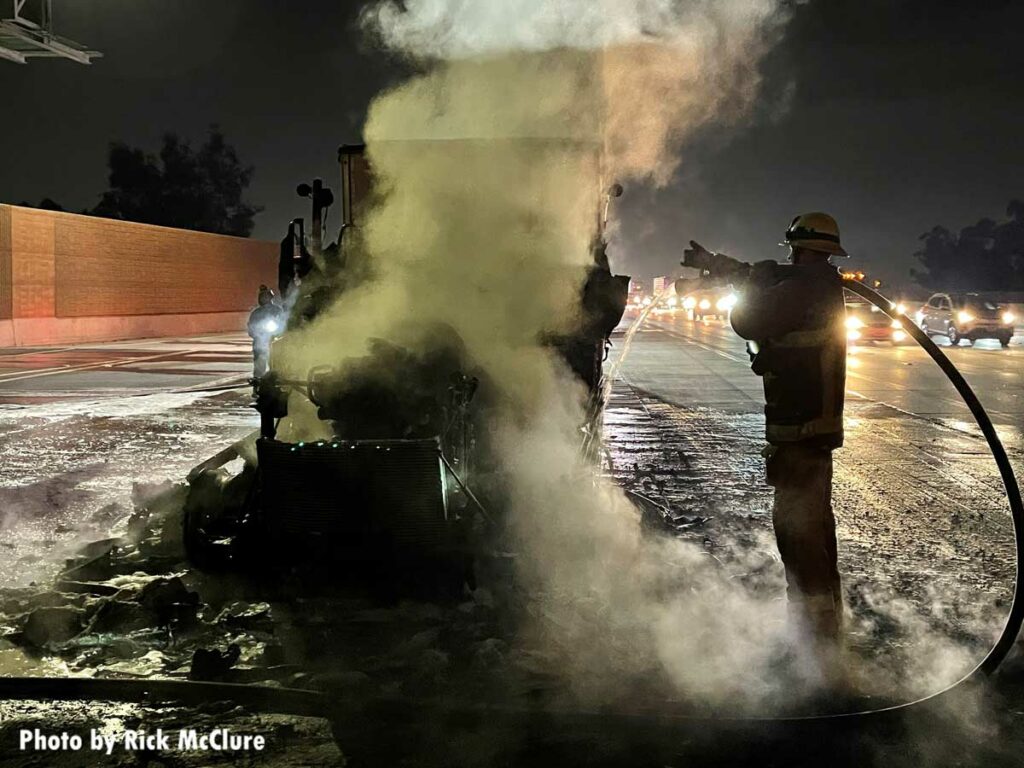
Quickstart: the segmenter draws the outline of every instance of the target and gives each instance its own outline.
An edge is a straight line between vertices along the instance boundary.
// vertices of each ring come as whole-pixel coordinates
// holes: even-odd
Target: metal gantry
[[[27,17],[24,13],[29,0],[12,0],[13,8],[13,18],[0,19],[0,58],[24,65],[29,58],[64,58],[83,64],[90,64],[92,59],[103,56],[100,52],[88,48],[77,42],[55,35],[53,29],[52,0],[39,0],[33,5],[38,9],[37,20]]]

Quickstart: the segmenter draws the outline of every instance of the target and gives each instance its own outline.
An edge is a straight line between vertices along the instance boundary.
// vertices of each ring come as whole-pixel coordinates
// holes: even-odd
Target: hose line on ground
[[[43,700],[103,700],[155,705],[166,701],[190,704],[214,701],[231,701],[261,712],[302,716],[337,718],[354,714],[357,707],[383,708],[403,712],[407,719],[409,706],[417,712],[418,702],[382,697],[361,701],[317,691],[267,686],[193,681],[84,678],[0,677],[0,699]],[[753,717],[673,716],[660,713],[653,717],[664,724],[719,721],[760,723],[783,722],[797,723],[885,716],[901,712],[942,696],[970,680],[993,674],[1011,650],[1024,621],[1024,506],[1011,464],[991,420],[970,386],[949,359],[919,327],[904,315],[895,311],[892,302],[861,283],[852,281],[843,287],[865,299],[902,326],[939,366],[964,400],[981,429],[999,470],[1010,507],[1016,552],[1016,570],[1013,599],[1006,623],[997,641],[981,662],[963,678],[942,690],[917,700],[894,706],[846,713],[789,717]],[[646,719],[645,715],[603,711],[561,713],[566,719],[587,721],[597,718],[637,723]],[[487,712],[517,716],[524,714],[520,708],[451,703],[448,708],[449,713],[479,714]]]
[[[867,286],[857,281],[847,281],[843,287],[868,301],[892,319],[897,320],[901,325],[941,368],[970,410],[982,432],[998,468],[1006,494],[1011,514],[1016,554],[1016,567],[1013,596],[1007,621],[997,641],[981,662],[965,679],[981,674],[990,675],[996,670],[1012,648],[1024,622],[1024,507],[1016,478],[1004,447],[989,416],[970,386],[956,367],[929,336],[903,314],[895,311],[893,303]]]

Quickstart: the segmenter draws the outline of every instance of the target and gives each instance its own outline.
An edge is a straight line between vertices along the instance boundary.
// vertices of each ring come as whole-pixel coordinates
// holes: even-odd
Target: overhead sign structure
[[[13,0],[13,18],[0,19],[0,58],[21,64],[26,64],[29,58],[60,58],[67,59],[83,64],[90,64],[92,59],[103,56],[100,52],[88,48],[79,43],[53,34],[52,11],[52,0],[39,0],[31,7],[37,11],[36,20],[25,15],[28,0]]]

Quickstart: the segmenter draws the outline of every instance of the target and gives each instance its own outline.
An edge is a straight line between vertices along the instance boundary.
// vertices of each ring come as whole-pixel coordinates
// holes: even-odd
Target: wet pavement
[[[1001,629],[1011,596],[1015,562],[1011,523],[999,475],[983,438],[949,384],[921,349],[880,346],[855,348],[850,357],[845,446],[835,453],[834,505],[838,530],[840,568],[853,619],[851,645],[868,656],[891,653],[915,659],[915,668],[901,670],[898,662],[885,664],[920,694],[953,682],[977,663]],[[680,315],[655,316],[633,339],[607,421],[615,477],[627,485],[636,474],[678,508],[714,518],[706,541],[756,539],[768,558],[778,559],[771,542],[771,493],[763,478],[763,399],[760,380],[750,372],[743,344],[723,321],[693,322]],[[995,404],[992,414],[1018,473],[1024,469],[1020,427],[1024,424],[1024,399],[1018,384],[1024,347],[1005,349],[947,349],[986,405]],[[901,625],[903,637],[886,635]]]
[[[919,369],[930,364],[911,349],[858,349],[851,372],[847,446],[836,454],[835,501],[845,590],[852,614],[851,645],[855,653],[908,697],[929,693],[956,679],[980,659],[1006,614],[1013,568],[1012,541],[999,479],[983,442],[952,398],[933,401],[943,384]],[[6,601],[21,605],[81,543],[124,532],[133,507],[133,484],[182,479],[193,465],[256,428],[245,389],[228,389],[248,373],[243,337],[174,341],[166,359],[157,343],[116,345],[61,359],[67,349],[15,361],[0,355],[0,437],[0,499],[4,553],[0,573]],[[741,343],[722,325],[659,317],[636,335],[606,412],[607,472],[625,487],[643,492],[677,511],[689,537],[742,579],[754,579],[782,599],[783,575],[771,535],[769,490],[763,483],[760,381],[750,373]],[[495,619],[495,595],[482,591],[450,607],[407,604],[383,612],[362,600],[335,602],[326,614],[303,603],[252,590],[236,605],[238,584],[182,573],[184,587],[200,594],[199,625],[134,636],[128,644],[107,637],[95,658],[109,676],[187,676],[195,648],[239,642],[243,656],[231,679],[313,686],[293,665],[280,663],[327,647],[349,665],[332,673],[343,686],[365,691],[434,690],[463,674],[508,663],[539,685],[530,672],[537,660],[515,649]],[[184,713],[125,705],[76,705],[0,704],[0,738],[10,765],[145,765],[135,757],[77,763],[9,753],[14,727],[35,724],[51,732],[101,720],[109,728],[181,724]],[[246,765],[335,765],[343,761],[323,721],[261,716],[216,708],[198,722],[269,734],[274,749]],[[1022,467],[1016,415],[1021,403],[1012,383],[1021,349],[952,351],[985,402],[998,404],[993,416],[1005,431],[1014,462]],[[83,674],[85,657],[64,653],[24,653],[20,644],[0,638],[0,674]],[[107,574],[122,592],[115,603],[143,603],[146,584],[181,573],[173,563],[165,573],[133,573],[133,552],[126,551],[122,574]],[[1020,733],[1024,696],[1003,707],[996,730]],[[177,756],[173,765],[234,764],[231,755]],[[103,596],[73,597],[93,622]],[[499,759],[502,744],[474,745],[473,754]],[[3,632],[25,632],[24,626],[8,625]]]
[[[4,558],[0,558],[0,585],[22,586],[52,574],[59,563],[81,542],[120,533],[131,510],[132,485],[182,478],[197,463],[257,428],[258,416],[247,406],[250,398],[244,383],[252,368],[247,338],[238,334],[190,339],[158,339],[46,350],[11,350],[0,356],[0,528]]]
[[[137,340],[45,348],[20,348],[0,349],[0,405],[32,404],[128,396],[238,383],[251,375],[251,341],[245,334],[220,334],[200,337]]]
[[[251,373],[250,340],[242,334],[181,339],[158,339],[43,349],[0,350],[0,588],[5,606],[0,642],[0,675],[91,675],[102,665],[107,676],[174,676],[174,666],[183,662],[187,673],[193,645],[168,642],[172,630],[135,627],[143,613],[119,616],[117,633],[91,632],[70,663],[56,652],[29,651],[10,642],[11,614],[42,608],[40,615],[54,616],[66,607],[79,614],[99,597],[86,593],[62,594],[49,589],[65,561],[89,543],[124,534],[137,501],[158,492],[165,480],[181,481],[192,467],[227,445],[250,434],[259,425],[245,381]],[[0,764],[18,766],[160,765],[155,752],[116,750],[109,758],[94,752],[17,750],[19,730],[37,728],[44,733],[88,734],[92,728],[107,733],[163,728],[174,735],[184,725],[204,734],[225,726],[238,733],[261,734],[267,739],[266,751],[246,753],[246,766],[341,765],[343,761],[327,722],[318,719],[252,714],[222,703],[196,708],[155,708],[131,704],[0,702]],[[238,765],[239,752],[175,752],[170,766]],[[113,577],[123,597],[162,579],[140,571],[136,565]],[[262,647],[255,641],[247,647],[247,655]],[[118,598],[115,609],[132,605]],[[222,618],[230,624],[230,609]]]
[[[734,334],[724,319],[708,319],[697,323],[688,319],[682,311],[651,316],[641,333],[647,350],[643,366],[632,359],[626,376],[638,386],[659,392],[659,396],[682,405],[707,405],[728,412],[760,412],[762,405],[760,381],[751,374],[743,340]],[[893,346],[887,342],[853,344],[848,361],[848,398],[882,403],[917,417],[936,420],[963,431],[976,431],[969,411],[939,368],[915,343]],[[1010,446],[1024,449],[1024,337],[1016,336],[1005,350],[994,340],[981,340],[970,346],[951,347],[944,337],[932,337],[977,392],[1003,439]],[[691,359],[697,363],[682,380],[679,374]]]

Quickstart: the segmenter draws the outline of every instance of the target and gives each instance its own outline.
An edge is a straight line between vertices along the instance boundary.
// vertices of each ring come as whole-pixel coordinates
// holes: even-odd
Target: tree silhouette
[[[925,269],[911,269],[911,274],[918,283],[932,290],[943,291],[1017,291],[1024,290],[1024,201],[1014,199],[1008,205],[1006,210],[1007,220],[999,223],[988,217],[961,229],[957,234],[942,226],[936,226],[919,237],[923,245],[914,255]]]
[[[65,208],[55,201],[48,197],[44,197],[37,205],[23,200],[19,205],[23,207],[28,207],[46,210],[61,212],[65,211]]]
[[[174,133],[165,133],[158,157],[120,142],[111,143],[108,159],[110,189],[103,194],[98,205],[88,213],[98,216],[244,237],[250,234],[254,225],[253,217],[263,209],[242,199],[252,177],[253,167],[244,166],[217,126],[211,126],[206,141],[197,151]]]

